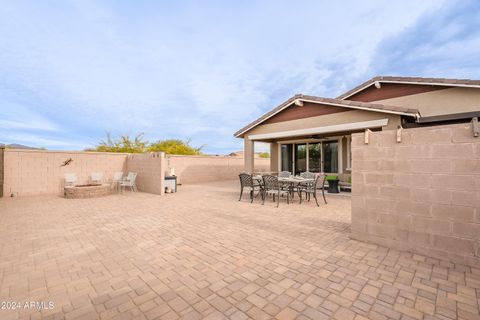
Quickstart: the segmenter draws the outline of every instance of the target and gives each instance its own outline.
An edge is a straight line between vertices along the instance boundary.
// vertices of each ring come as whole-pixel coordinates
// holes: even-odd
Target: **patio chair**
[[[300,174],[300,178],[301,177],[305,179],[314,179],[316,178],[316,174],[311,172],[307,172],[309,171],[305,172],[301,172]]]
[[[281,171],[278,173],[278,177],[281,178],[289,178],[291,176],[291,172],[287,171]]]
[[[113,176],[112,183],[113,186],[118,193],[120,186],[121,181],[123,181],[123,172],[115,172]]]
[[[65,186],[75,186],[75,185],[77,181],[77,177],[75,173],[66,173],[65,172],[64,177]]]
[[[103,181],[103,173],[99,172],[93,172],[92,174],[91,172],[90,180],[92,184],[101,184]]]
[[[263,182],[262,201],[262,205],[263,205],[268,194],[269,195],[273,195],[273,200],[275,203],[275,198],[277,195],[277,206],[278,208],[281,196],[286,196],[287,202],[287,204],[289,204],[290,198],[290,192],[291,191],[282,189],[277,177],[272,175],[265,175],[261,178],[263,178]]]
[[[319,185],[319,181],[322,180],[322,182],[320,183],[322,194],[325,204],[327,204],[324,191],[324,186],[326,178],[326,175],[322,174],[317,174],[314,181],[315,182],[306,184],[305,183],[304,187],[299,190],[300,192],[300,204],[302,201],[302,193],[305,193],[306,197],[306,198],[309,202],[312,194],[316,202],[317,206],[319,206],[317,198],[317,192]]]
[[[130,187],[131,191],[135,192],[139,191],[138,190],[135,183],[135,178],[136,180],[137,173],[133,172],[129,172],[126,178],[120,181],[120,187]]]
[[[239,200],[237,201],[241,201],[241,200],[243,193],[244,188],[249,188],[250,200],[251,204],[253,201],[255,191],[261,192],[262,187],[259,181],[253,178],[253,176],[249,174],[245,173],[241,173],[240,175],[239,173],[240,184],[241,188]]]
[[[303,182],[300,182],[295,188],[294,186],[294,191],[296,191],[301,197],[301,195],[300,191],[305,188],[309,185],[313,184],[313,182],[314,181],[317,175],[318,174],[310,172],[306,171],[308,172],[302,172],[300,173],[300,177],[304,179],[309,179],[314,180],[312,181]]]

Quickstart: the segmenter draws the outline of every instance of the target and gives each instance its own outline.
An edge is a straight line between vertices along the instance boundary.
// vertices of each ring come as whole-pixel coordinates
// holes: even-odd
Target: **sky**
[[[148,141],[173,138],[190,139],[193,146],[204,145],[204,153],[226,154],[243,148],[243,141],[233,137],[233,133],[297,93],[333,98],[376,75],[415,76],[480,79],[480,1],[415,0],[389,1],[370,0],[366,1],[283,1],[279,0],[211,1],[109,1],[69,0],[45,1],[0,0],[0,143],[17,143],[56,150],[81,150],[94,146],[109,133],[114,136],[143,134]]]

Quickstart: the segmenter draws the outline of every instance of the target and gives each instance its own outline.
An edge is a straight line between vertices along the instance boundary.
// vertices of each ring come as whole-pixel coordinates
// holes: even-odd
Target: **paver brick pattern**
[[[142,193],[128,193],[93,199],[66,199],[51,196],[0,199],[0,301],[53,301],[54,309],[41,309],[0,310],[0,319],[308,319],[479,319],[480,285],[480,266],[464,266],[349,239],[350,215],[350,198],[338,196],[326,196],[329,203],[318,208],[314,203],[281,203],[278,209],[270,199],[263,207],[257,198],[252,205],[246,200],[237,202],[238,188],[236,181],[182,186],[177,194],[161,196]]]

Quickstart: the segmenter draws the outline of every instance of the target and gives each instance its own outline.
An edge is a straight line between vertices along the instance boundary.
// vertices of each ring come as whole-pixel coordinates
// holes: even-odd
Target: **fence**
[[[103,172],[106,177],[113,177],[113,172],[126,170],[126,160],[127,154],[113,153],[71,152],[54,151],[11,149],[4,149],[4,161],[3,170],[4,174],[3,189],[3,196],[24,196],[44,194],[63,194],[63,181],[65,173],[76,173],[79,183],[88,183],[91,172]],[[70,159],[73,159],[66,165],[62,165]]]
[[[244,170],[244,161],[243,157],[213,156],[176,156],[172,155],[165,157],[163,153],[130,154],[89,152],[72,152],[16,149],[6,149],[0,148],[0,190],[4,197],[11,196],[24,196],[46,194],[63,194],[63,181],[65,173],[76,173],[79,183],[88,183],[91,172],[103,172],[106,179],[111,179],[115,171],[133,171],[138,173],[137,180],[137,185],[140,191],[161,194],[163,190],[163,183],[164,175],[174,167],[179,183],[194,183],[223,180],[232,180],[237,178],[239,173]],[[267,171],[269,167],[269,159],[255,159],[256,168]],[[63,165],[68,159],[72,159],[67,165]]]

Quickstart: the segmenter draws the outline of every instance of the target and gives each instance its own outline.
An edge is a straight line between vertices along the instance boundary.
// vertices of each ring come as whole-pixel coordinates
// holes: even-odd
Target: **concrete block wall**
[[[125,161],[128,154],[114,153],[51,151],[14,149],[4,149],[4,173],[3,196],[25,196],[45,194],[63,194],[64,178],[64,173],[76,173],[79,184],[88,183],[91,172],[103,172],[105,179],[112,179],[115,171],[125,171]],[[71,158],[72,160],[68,166],[62,166],[63,162]]]
[[[191,156],[169,155],[167,157],[167,169],[174,168],[179,183],[198,183],[211,181],[230,180],[238,179],[238,173],[245,171],[244,161],[244,157],[214,156]],[[270,159],[266,158],[255,158],[255,171],[269,171],[270,165]]]
[[[352,238],[410,251],[457,262],[480,265],[480,138],[473,137],[472,124],[456,124],[450,125],[409,129],[403,130],[401,143],[396,143],[396,130],[371,132],[369,144],[364,144],[364,133],[352,134],[352,219],[351,234]]]
[[[165,154],[162,152],[153,152],[155,153],[133,154],[128,155],[126,162],[127,171],[137,172],[136,185],[139,191],[157,194],[164,194],[164,181],[166,166]]]
[[[238,179],[238,174],[244,170],[244,161],[243,157],[189,156],[182,156],[170,155],[166,157],[163,153],[131,154],[91,152],[71,152],[15,149],[0,149],[0,152],[4,150],[4,165],[1,167],[1,153],[0,153],[0,170],[3,167],[4,179],[2,188],[0,171],[0,188],[3,192],[3,196],[25,196],[47,194],[54,194],[63,195],[64,173],[73,173],[77,174],[79,184],[88,183],[91,172],[103,172],[106,180],[111,182],[114,172],[119,171],[126,173],[130,171],[138,172],[137,185],[140,191],[160,194],[164,192],[164,174],[174,167],[179,183],[199,183],[213,181]],[[270,166],[270,159],[257,158],[255,162],[255,170],[260,171],[268,171]],[[73,161],[67,166],[60,166],[63,162],[72,157]]]

